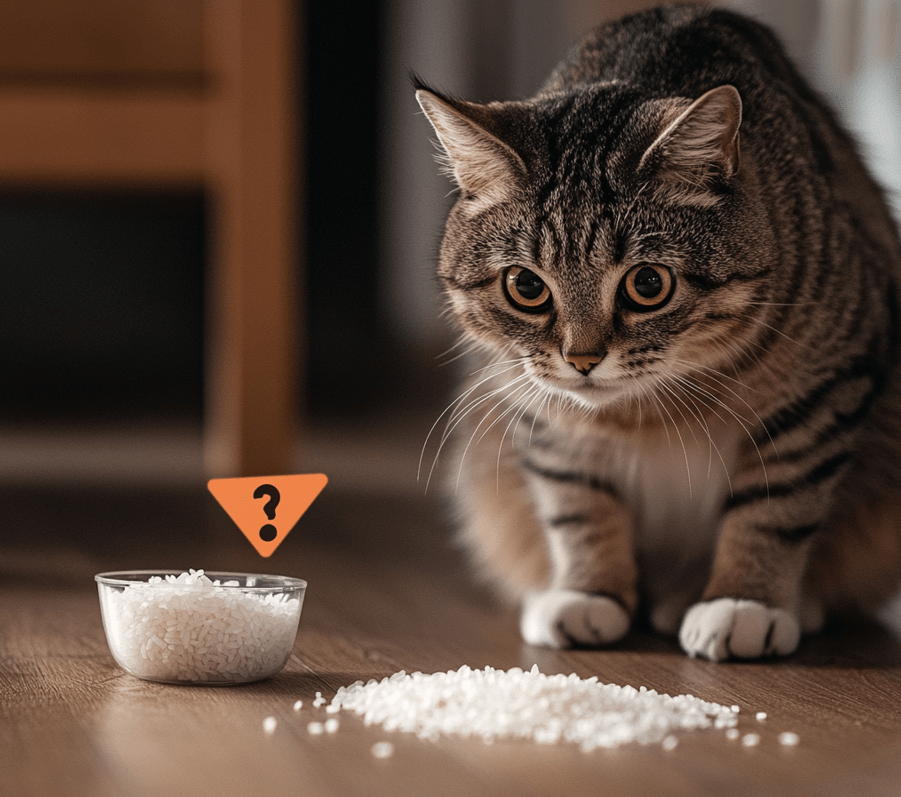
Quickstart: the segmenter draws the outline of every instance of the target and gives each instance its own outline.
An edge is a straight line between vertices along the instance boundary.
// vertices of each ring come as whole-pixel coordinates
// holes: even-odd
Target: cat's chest
[[[711,546],[717,530],[723,505],[730,491],[730,472],[734,466],[738,440],[722,429],[719,435],[711,431],[711,437],[670,433],[670,437],[615,440],[602,441],[598,459],[599,466],[616,486],[632,513],[638,549],[677,552],[696,547],[706,549]]]
[[[670,427],[651,429],[644,433],[622,433],[615,430],[584,430],[559,443],[558,452],[571,468],[588,473],[613,487],[632,515],[636,548],[657,551],[687,552],[691,548],[709,548],[715,535],[723,505],[731,490],[731,473],[734,468],[742,431],[723,424],[700,429]]]

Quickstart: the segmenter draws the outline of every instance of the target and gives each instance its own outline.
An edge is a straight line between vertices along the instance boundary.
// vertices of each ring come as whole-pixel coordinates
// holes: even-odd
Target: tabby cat
[[[801,77],[770,30],[740,15],[708,8],[676,7],[643,12],[597,29],[560,64],[530,100],[477,104],[442,95],[417,82],[417,100],[433,127],[460,193],[450,213],[440,251],[439,278],[476,363],[444,434],[459,445],[452,480],[462,536],[478,565],[506,596],[521,604],[521,633],[528,643],[561,647],[605,645],[623,637],[640,611],[657,630],[678,635],[686,653],[714,660],[788,654],[832,612],[872,612],[894,594],[901,575],[901,376],[898,335],[901,246],[884,200],[835,115]]]

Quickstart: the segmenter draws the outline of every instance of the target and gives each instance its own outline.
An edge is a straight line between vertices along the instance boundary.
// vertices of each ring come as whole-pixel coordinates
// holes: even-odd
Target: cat
[[[769,28],[736,13],[705,7],[680,6],[645,11],[599,27],[571,52],[532,98],[479,104],[444,95],[414,77],[417,101],[437,135],[445,165],[459,189],[440,245],[438,278],[475,363],[442,437],[458,441],[452,484],[461,537],[480,571],[520,609],[520,632],[526,643],[556,647],[609,645],[625,636],[638,615],[679,640],[686,653],[716,661],[789,654],[833,612],[873,612],[896,592],[901,574],[901,378],[898,335],[901,246],[884,198],[833,111],[802,78]]]

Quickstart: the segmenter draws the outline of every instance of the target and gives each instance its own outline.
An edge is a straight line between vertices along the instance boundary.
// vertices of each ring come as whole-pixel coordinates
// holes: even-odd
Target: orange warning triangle
[[[326,485],[327,477],[323,474],[302,474],[265,477],[246,477],[211,479],[208,483],[209,490],[261,556],[269,557],[286,537]]]

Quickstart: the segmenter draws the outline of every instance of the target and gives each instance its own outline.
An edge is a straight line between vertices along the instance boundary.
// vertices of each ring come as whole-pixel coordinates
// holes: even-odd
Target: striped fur
[[[811,629],[830,611],[874,611],[896,591],[901,573],[901,393],[898,338],[901,247],[881,195],[832,112],[800,77],[769,30],[728,12],[682,7],[644,12],[593,32],[558,68],[530,101],[478,105],[444,97],[419,84],[418,97],[452,164],[461,192],[447,222],[437,273],[467,341],[474,370],[450,413],[448,440],[457,447],[453,481],[462,537],[482,571],[509,597],[523,604],[523,634],[530,643],[557,645],[606,643],[624,634],[631,617],[644,608],[657,629],[677,632],[687,653],[716,659],[791,653],[802,625]],[[526,306],[534,282],[517,282],[511,267],[525,269],[551,290],[552,302],[536,311]],[[633,300],[656,302],[670,274],[674,288],[649,310]]]

